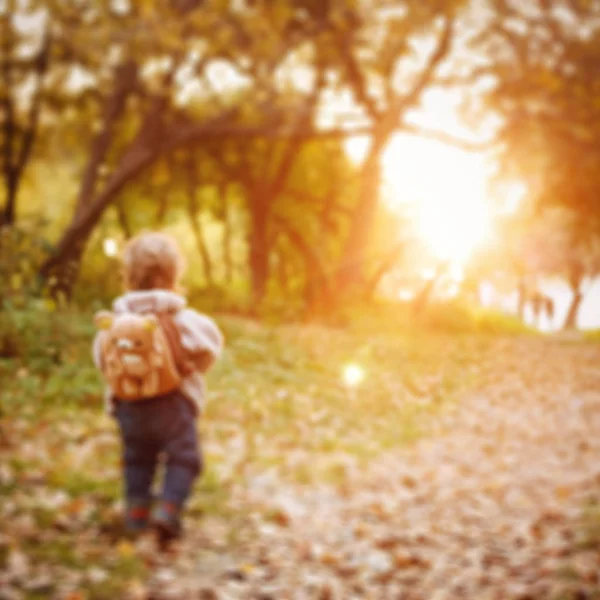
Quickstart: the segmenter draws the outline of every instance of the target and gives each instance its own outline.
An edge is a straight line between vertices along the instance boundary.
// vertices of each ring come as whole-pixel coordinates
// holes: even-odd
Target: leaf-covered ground
[[[101,412],[98,380],[88,361],[89,332],[83,325],[67,344],[51,337],[36,362],[24,355],[1,361],[2,390],[0,448],[0,598],[112,599],[271,598],[539,599],[600,598],[600,344],[528,336],[507,338],[378,332],[370,334],[299,327],[269,329],[240,321],[223,321],[229,344],[226,354],[210,378],[211,400],[200,426],[208,467],[188,508],[185,539],[168,554],[159,554],[149,536],[133,543],[119,536],[120,485],[119,448],[114,423]],[[345,387],[340,374],[347,363],[361,364],[367,375],[356,390]]]

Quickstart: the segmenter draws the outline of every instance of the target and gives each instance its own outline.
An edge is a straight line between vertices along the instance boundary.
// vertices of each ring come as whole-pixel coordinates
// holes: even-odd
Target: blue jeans
[[[196,426],[196,413],[190,401],[178,391],[165,395],[137,401],[115,401],[115,416],[119,424],[123,443],[123,460],[127,500],[138,502],[150,502],[152,498],[152,484],[160,458],[164,459],[165,471],[161,499],[182,506],[190,494],[195,480],[202,471],[202,458]]]

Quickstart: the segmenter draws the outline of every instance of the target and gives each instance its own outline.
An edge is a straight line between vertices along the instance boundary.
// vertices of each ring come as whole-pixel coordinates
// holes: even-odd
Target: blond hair
[[[129,241],[123,252],[123,277],[126,288],[130,290],[175,289],[184,268],[184,260],[175,239],[163,233],[155,232],[146,232],[140,234]]]

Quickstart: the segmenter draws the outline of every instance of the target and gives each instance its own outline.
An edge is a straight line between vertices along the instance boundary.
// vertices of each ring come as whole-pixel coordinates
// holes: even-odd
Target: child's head
[[[123,268],[124,284],[129,291],[142,290],[161,289],[172,290],[176,288],[184,267],[183,258],[176,242],[173,238],[165,234],[156,232],[141,233],[131,240],[125,248],[123,255]]]

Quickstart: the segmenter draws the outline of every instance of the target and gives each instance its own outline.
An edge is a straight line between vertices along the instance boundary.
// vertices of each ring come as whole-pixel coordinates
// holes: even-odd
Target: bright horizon
[[[384,199],[393,210],[410,205],[415,215],[416,231],[435,257],[448,260],[458,270],[464,267],[473,251],[485,244],[492,232],[494,217],[489,188],[494,165],[483,153],[470,152],[436,140],[400,133],[394,136],[383,156],[383,184],[387,192]],[[435,94],[434,99],[417,112],[419,122],[431,130],[469,139],[469,131],[462,127],[455,110],[451,110],[452,102],[451,94]],[[582,328],[600,328],[600,282],[594,282],[580,309],[579,324]],[[556,302],[556,320],[559,324],[566,314],[571,297],[568,286],[555,281],[547,281],[541,286]],[[367,138],[354,138],[346,141],[346,150],[353,163],[360,164],[370,143]],[[515,210],[527,191],[515,185],[506,201],[508,210]],[[546,323],[543,329],[550,329]]]
[[[437,140],[399,133],[393,137],[383,156],[383,184],[386,189],[384,200],[393,211],[408,207],[413,214],[416,233],[438,260],[448,260],[455,268],[463,268],[476,248],[484,244],[491,234],[493,217],[489,197],[490,174],[493,166],[482,152],[471,152]],[[413,113],[413,118],[429,130],[470,140],[474,134],[463,126],[457,114],[455,94],[438,90],[426,97],[422,107]],[[346,149],[352,161],[359,164],[362,160],[369,145],[368,138],[355,138],[346,141]]]
[[[390,144],[383,158],[383,169],[384,185],[388,188],[384,200],[393,211],[408,207],[413,211],[416,230],[423,241],[439,260],[448,260],[457,267],[464,267],[473,251],[485,242],[491,231],[492,218],[487,200],[488,172],[489,168],[483,156],[469,153],[436,141],[397,135]],[[347,149],[352,161],[360,162],[368,144],[365,139],[355,139],[348,142]]]

